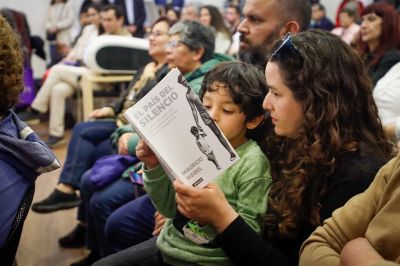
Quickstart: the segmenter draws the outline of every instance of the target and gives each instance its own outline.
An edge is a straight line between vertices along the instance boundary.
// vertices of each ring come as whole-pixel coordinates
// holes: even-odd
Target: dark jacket
[[[267,236],[261,237],[246,224],[243,219],[239,217],[226,228],[216,239],[219,245],[228,255],[236,265],[278,265],[282,266],[287,265],[298,265],[299,253],[301,245],[315,229],[317,227],[306,221],[300,223],[298,232],[293,238],[272,239]],[[321,200],[321,222],[332,215],[333,211],[342,206],[353,196],[362,192],[367,188],[374,178],[378,170],[386,162],[372,154],[362,155],[357,152],[350,152],[337,158],[336,170],[328,179],[328,186],[326,190],[325,195]]]
[[[133,36],[136,37],[143,37],[145,33],[144,28],[144,23],[146,18],[146,14],[143,0],[134,0],[133,10],[134,12],[134,21],[133,23],[129,22],[127,14],[127,8],[125,2],[125,0],[115,0],[114,4],[117,5],[121,6],[124,16],[124,24],[127,25],[134,25],[138,28],[137,29]]]
[[[374,86],[375,86],[378,81],[397,63],[400,62],[400,50],[394,49],[392,49],[383,54],[383,55],[379,62],[373,66],[369,68],[369,74],[373,82]]]
[[[40,174],[51,171],[60,167],[60,164],[52,152],[36,134],[10,110],[0,121],[0,212],[0,249],[7,237],[18,208],[27,188]]]

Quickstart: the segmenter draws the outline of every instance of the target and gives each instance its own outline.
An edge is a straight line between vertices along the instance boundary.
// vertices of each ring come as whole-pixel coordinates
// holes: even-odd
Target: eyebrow
[[[268,89],[269,88],[271,89],[275,89],[277,88],[267,83],[266,85]]]

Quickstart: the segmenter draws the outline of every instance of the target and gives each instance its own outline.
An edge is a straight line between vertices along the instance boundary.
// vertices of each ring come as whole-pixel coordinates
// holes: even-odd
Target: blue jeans
[[[148,195],[144,195],[127,203],[115,210],[107,220],[105,228],[106,239],[107,241],[110,254],[117,252],[132,246],[136,245],[153,237],[152,234],[155,224],[154,215],[156,211]]]
[[[84,172],[92,167],[96,160],[103,156],[108,155],[113,153],[110,137],[111,135],[117,127],[114,121],[108,120],[97,120],[99,121],[83,122],[78,124],[74,127],[68,149],[67,155],[62,172],[59,178],[59,183],[69,184],[76,189],[79,189],[80,181]]]
[[[118,179],[104,187],[99,188],[89,179],[91,171],[89,170],[83,175],[81,183],[81,196],[85,206],[87,230],[87,240],[86,242],[89,249],[93,252],[103,257],[107,250],[107,243],[105,235],[105,226],[107,219],[113,212],[115,210],[122,205],[132,200],[136,197],[135,193],[135,188],[136,184],[132,183],[129,179],[121,178]]]

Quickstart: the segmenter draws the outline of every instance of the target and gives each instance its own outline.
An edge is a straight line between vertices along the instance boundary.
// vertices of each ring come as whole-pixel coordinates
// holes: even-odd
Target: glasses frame
[[[158,31],[152,32],[153,31],[149,32],[149,37],[151,36],[158,37],[166,35],[168,35],[168,32],[162,31]]]
[[[181,40],[173,39],[175,40],[171,40],[168,42],[167,43],[165,47],[168,49],[174,49],[178,47],[180,45],[184,45],[191,50],[193,50],[196,48],[193,48],[183,41]]]

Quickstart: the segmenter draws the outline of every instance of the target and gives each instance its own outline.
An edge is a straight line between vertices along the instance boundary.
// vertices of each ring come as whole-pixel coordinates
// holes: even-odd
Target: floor
[[[26,220],[16,258],[18,266],[67,266],[71,263],[80,259],[86,255],[88,251],[83,248],[75,249],[69,249],[61,248],[58,244],[58,238],[69,232],[76,224],[76,209],[72,209],[48,214],[38,214],[30,211]],[[60,173],[60,169],[55,171],[41,175],[36,182],[36,189],[33,203],[48,196],[55,186],[57,182]],[[46,123],[32,127],[45,141],[48,136]],[[53,150],[59,160],[63,163],[66,155],[67,144]],[[69,141],[70,133],[68,130],[66,136]]]

